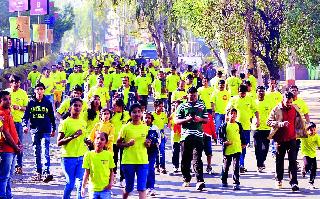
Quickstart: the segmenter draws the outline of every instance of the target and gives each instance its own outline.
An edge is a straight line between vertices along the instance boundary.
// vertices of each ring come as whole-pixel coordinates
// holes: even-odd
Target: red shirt
[[[215,125],[213,121],[213,118],[211,114],[208,114],[208,122],[202,125],[203,132],[207,135],[210,136],[212,136],[215,140],[216,138]]]
[[[295,126],[296,111],[294,107],[286,108],[288,107],[283,106],[282,112],[283,116],[283,121],[288,121],[289,123],[288,127],[283,127],[279,128],[279,133],[281,136],[279,137],[279,141],[288,141],[296,139]]]
[[[15,143],[18,144],[18,135],[15,126],[13,118],[11,114],[10,109],[3,109],[0,105],[0,117],[1,115],[4,119],[3,124],[3,130],[7,130],[11,135]],[[13,148],[6,142],[4,137],[2,134],[0,137],[0,152],[11,152],[9,153],[15,152]]]

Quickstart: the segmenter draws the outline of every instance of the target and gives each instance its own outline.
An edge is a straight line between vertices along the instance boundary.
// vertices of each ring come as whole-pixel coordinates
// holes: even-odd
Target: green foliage
[[[38,67],[38,69],[40,72],[42,68],[52,63],[56,60],[57,55],[56,54],[52,54],[45,57],[40,60],[15,67],[7,68],[3,70],[0,76],[0,82],[6,83],[7,81],[6,77],[8,77],[12,74],[19,76],[21,78],[21,82],[25,82],[27,79],[28,73],[32,70],[32,66],[35,65],[39,66]],[[5,86],[3,83],[2,86]]]
[[[318,67],[320,60],[320,9],[318,0],[286,0],[287,7],[285,11],[286,17],[285,29],[282,33],[283,42],[286,47],[294,49],[298,57],[299,62],[309,67]]]
[[[62,11],[61,11],[57,8],[54,9],[59,12],[59,18],[55,21],[54,28],[54,42],[52,45],[52,50],[55,52],[59,52],[61,47],[61,41],[65,32],[73,28],[75,15],[74,14],[73,7],[70,5],[68,5],[64,7]]]

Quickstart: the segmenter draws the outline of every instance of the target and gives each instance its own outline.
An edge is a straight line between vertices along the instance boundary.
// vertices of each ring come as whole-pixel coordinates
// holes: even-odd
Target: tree
[[[286,4],[285,15],[286,19],[282,35],[284,47],[292,49],[296,54],[299,62],[309,67],[317,67],[320,62],[320,12],[319,1],[315,0],[285,0]]]
[[[221,65],[223,64],[218,49],[223,49],[228,55],[228,61],[235,61],[242,57],[244,53],[244,28],[243,30],[244,23],[244,19],[241,15],[243,8],[240,2],[236,0],[177,0],[174,5],[175,15],[182,19],[184,28],[192,31],[196,37],[204,38],[206,42]]]
[[[54,10],[59,12],[59,16],[56,20],[53,28],[54,30],[54,42],[52,45],[52,50],[55,52],[59,52],[61,47],[61,43],[64,33],[72,28],[74,24],[74,20],[75,16],[74,17],[73,7],[69,4],[63,8],[62,12],[57,8],[53,8],[56,9]]]

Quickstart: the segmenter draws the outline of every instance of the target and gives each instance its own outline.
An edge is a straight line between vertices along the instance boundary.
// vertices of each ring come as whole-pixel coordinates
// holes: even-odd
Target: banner
[[[9,12],[21,11],[25,11],[29,10],[29,0],[8,0],[9,2]]]
[[[47,43],[53,43],[53,29],[47,29]]]
[[[28,16],[21,16],[17,18],[17,24],[18,38],[23,38],[26,42],[30,42],[31,38],[30,40],[30,17]]]
[[[33,24],[33,41],[36,42],[46,42],[47,38],[47,25],[45,24]]]
[[[30,15],[47,15],[49,12],[49,0],[30,0]]]
[[[10,37],[13,38],[18,38],[18,34],[17,23],[17,17],[9,17],[10,31]]]

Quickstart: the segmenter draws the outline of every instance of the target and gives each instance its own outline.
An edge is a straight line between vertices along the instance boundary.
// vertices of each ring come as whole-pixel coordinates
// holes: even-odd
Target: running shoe
[[[22,167],[18,166],[15,168],[15,174],[22,174],[23,172],[22,171]]]
[[[294,192],[299,190],[299,188],[297,184],[292,184],[291,187],[292,191]]]
[[[209,165],[206,169],[207,173],[210,175],[214,174],[213,173],[212,167],[210,166]]]
[[[43,182],[47,183],[53,180],[53,175],[49,174],[44,174],[44,177]]]
[[[203,182],[198,182],[196,185],[196,190],[202,191],[205,187],[205,183]]]
[[[183,182],[182,187],[190,187],[190,182]]]
[[[233,190],[238,191],[236,190],[240,190],[240,186],[239,185],[235,185],[233,188]]]
[[[276,181],[276,187],[277,189],[281,189],[282,187],[282,181]]]

